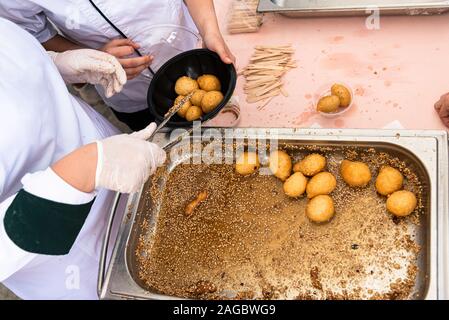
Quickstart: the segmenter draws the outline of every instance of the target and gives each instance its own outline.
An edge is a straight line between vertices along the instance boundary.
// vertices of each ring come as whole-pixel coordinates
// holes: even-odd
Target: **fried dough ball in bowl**
[[[183,76],[176,81],[175,88],[175,92],[179,95],[187,96],[188,95],[195,90],[199,88],[197,81],[189,77],[185,76]]]
[[[341,164],[340,171],[343,179],[349,186],[354,187],[366,187],[371,180],[371,173],[369,167],[365,163],[361,162],[354,162],[346,160],[343,160]]]
[[[347,88],[343,85],[339,84],[335,84],[331,87],[331,91],[332,95],[339,97],[340,101],[340,107],[345,108],[349,107],[352,101],[352,97],[351,93],[348,88]]]
[[[333,174],[326,172],[321,172],[314,176],[309,182],[306,189],[307,193],[307,197],[310,199],[316,196],[321,195],[327,195],[334,191],[337,185],[337,181]]]
[[[201,89],[209,92],[210,91],[220,91],[221,89],[221,84],[219,80],[216,76],[208,74],[200,76],[197,80],[197,81]]]
[[[278,150],[271,153],[269,159],[269,166],[270,170],[273,174],[275,176],[283,181],[284,181],[291,175],[292,167],[292,162],[291,157],[284,151]]]
[[[314,222],[318,223],[322,223],[330,221],[334,215],[335,212],[334,203],[331,197],[327,195],[319,195],[308,202],[306,209],[306,214],[309,219]]]
[[[185,117],[187,121],[194,121],[199,119],[202,117],[203,113],[201,108],[197,106],[191,106],[187,111]]]
[[[212,91],[205,93],[201,102],[201,106],[204,113],[208,113],[212,111],[222,102],[224,98],[223,94],[219,91]]]
[[[206,91],[199,89],[198,89],[194,91],[192,96],[190,100],[190,101],[192,105],[201,106],[201,103],[203,98],[206,93]]]
[[[294,172],[300,172],[306,176],[313,176],[322,171],[323,171],[326,166],[326,158],[323,156],[319,154],[311,154],[307,156],[304,159],[298,163],[296,163],[293,169]]]
[[[410,215],[416,208],[417,204],[417,200],[416,195],[409,191],[401,190],[403,191],[398,191],[394,193],[388,197],[386,205],[387,205],[387,210],[394,215],[398,217],[404,217]]]
[[[394,168],[389,166],[384,166],[380,171],[376,180],[376,184],[375,184],[377,192],[382,195],[386,196],[391,194],[401,189],[403,185],[403,180],[404,180],[403,176],[400,171]]]
[[[331,96],[326,96],[320,99],[317,104],[317,111],[325,113],[332,113],[337,111],[340,106],[340,99],[339,97],[334,95],[329,95]]]
[[[244,152],[237,159],[235,168],[237,173],[241,175],[249,175],[254,173],[259,169],[260,165],[259,159],[257,153],[253,152]]]
[[[177,113],[180,117],[185,118],[187,111],[192,105],[190,101],[186,101],[181,108]],[[186,97],[181,95],[177,97],[174,102],[174,106],[176,106]]]
[[[297,198],[303,195],[306,189],[308,179],[302,174],[302,173],[298,172],[290,176],[285,182],[283,186],[284,193],[288,196],[290,197]]]

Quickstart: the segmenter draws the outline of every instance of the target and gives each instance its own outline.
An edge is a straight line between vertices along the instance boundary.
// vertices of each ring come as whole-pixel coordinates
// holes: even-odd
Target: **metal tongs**
[[[201,122],[198,123],[200,124],[195,125],[191,128],[185,132],[179,135],[178,137],[173,140],[169,142],[164,146],[163,145],[162,149],[167,152],[169,150],[180,142],[185,138],[190,136],[195,129],[195,128],[200,126]]]
[[[181,100],[177,105],[175,105],[165,114],[164,119],[157,127],[153,133],[148,139],[148,141],[152,141],[154,137],[161,129],[165,127],[165,126],[170,120],[182,107],[186,102],[190,100],[190,99],[193,95],[193,92],[192,92]]]
[[[181,100],[179,103],[171,108],[164,117],[164,119],[158,126],[151,136],[149,137],[148,141],[152,141],[156,133],[158,133],[168,122],[181,108],[193,95],[193,92],[192,92]],[[165,151],[167,151],[180,142],[186,137],[190,136],[195,129],[200,126],[202,122],[202,117],[199,122],[191,128],[184,133],[179,135],[177,138],[171,141],[161,148]]]

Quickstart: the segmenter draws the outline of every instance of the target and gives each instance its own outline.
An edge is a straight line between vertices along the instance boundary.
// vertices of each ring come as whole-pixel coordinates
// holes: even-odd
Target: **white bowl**
[[[334,81],[336,82],[331,82],[326,84],[322,86],[316,91],[318,95],[318,98],[315,98],[314,105],[315,109],[318,113],[324,117],[329,118],[333,118],[338,117],[344,114],[350,110],[354,103],[354,96],[353,92],[352,87],[345,83],[341,81]],[[336,112],[328,113],[322,112],[317,110],[318,103],[321,98],[331,95],[331,88],[334,84],[338,84],[342,85],[348,89],[350,93],[351,97],[351,102],[349,106],[345,108],[339,107],[339,108]]]

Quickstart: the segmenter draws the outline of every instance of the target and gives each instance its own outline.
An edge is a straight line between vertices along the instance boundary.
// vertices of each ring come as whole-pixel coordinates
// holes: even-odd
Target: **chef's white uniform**
[[[67,37],[81,44],[97,50],[112,39],[121,37],[93,7],[88,0],[7,0],[0,2],[0,16],[10,20],[21,26],[32,34],[42,43],[54,37],[57,32],[47,18]],[[167,24],[184,26],[196,32],[195,26],[182,0],[128,0],[124,1],[110,0],[94,0],[95,3],[107,17],[111,21],[132,40],[141,45],[144,52],[150,47],[156,45],[160,40],[156,31],[153,27]],[[147,108],[146,99],[150,78],[142,75],[126,83],[122,92],[109,99],[105,97],[103,89],[97,85],[97,90],[108,105],[118,112],[133,113]],[[181,47],[186,50],[194,48],[197,43],[191,38],[184,38]]]
[[[56,68],[42,47],[31,35],[9,21],[0,18],[0,206],[0,280],[21,298],[28,299],[96,299],[96,283],[100,244],[113,194],[105,190],[90,194],[82,193],[66,183],[49,168],[53,163],[81,146],[117,133],[109,123],[81,100],[70,94]],[[21,189],[35,196],[74,207],[88,203],[95,199],[87,218],[69,253],[61,256],[53,256],[29,253],[18,247],[5,230],[5,214]]]

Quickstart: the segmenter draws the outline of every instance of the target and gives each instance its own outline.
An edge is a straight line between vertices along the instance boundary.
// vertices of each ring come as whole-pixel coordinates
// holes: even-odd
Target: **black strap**
[[[9,238],[20,248],[28,252],[47,255],[64,255],[68,254],[76,240],[82,228],[94,202],[81,205],[72,205],[54,202],[46,199],[40,198],[21,189],[7,210],[3,221],[5,230]]]
[[[94,8],[102,17],[116,32],[120,34],[120,36],[124,38],[125,39],[129,39],[112,21],[108,18],[94,2],[93,0],[89,0],[89,1]],[[148,68],[152,75],[154,76],[155,73],[154,72],[150,66]],[[135,50],[140,57],[142,57],[143,56],[138,49],[135,49]]]

